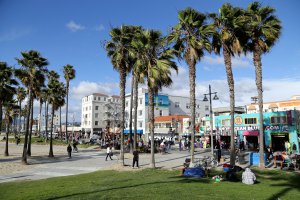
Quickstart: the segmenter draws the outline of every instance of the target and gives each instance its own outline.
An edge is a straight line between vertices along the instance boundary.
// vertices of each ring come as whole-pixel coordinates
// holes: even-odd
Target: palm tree
[[[22,162],[23,164],[27,164],[27,150],[29,131],[29,124],[31,109],[32,100],[34,96],[34,89],[36,78],[42,78],[44,73],[46,69],[45,66],[47,66],[48,62],[46,58],[41,57],[40,53],[36,51],[32,50],[31,50],[27,52],[21,52],[22,58],[18,59],[17,57],[16,59],[21,66],[22,68],[15,71],[15,74],[27,88],[28,93],[27,114],[26,125],[26,129],[24,145],[22,158]]]
[[[196,65],[198,61],[200,61],[203,56],[205,51],[211,51],[210,36],[214,33],[214,28],[206,22],[207,18],[205,15],[191,8],[187,8],[179,12],[178,15],[179,22],[172,30],[168,37],[169,42],[174,44],[173,48],[177,51],[177,55],[179,59],[184,59],[187,64],[188,64],[189,68],[190,92],[191,125],[192,129],[191,138],[191,162],[195,161],[194,160],[194,150],[195,128],[195,89],[196,85],[195,81],[196,75]]]
[[[51,105],[51,121],[50,142],[49,157],[54,157],[53,150],[52,138],[53,130],[53,122],[55,111],[58,110],[59,107],[63,105],[65,101],[64,99],[66,95],[66,92],[64,84],[58,81],[59,77],[59,75],[54,71],[50,71],[49,74],[49,80],[48,84],[49,92],[49,102]]]
[[[155,169],[154,142],[154,96],[163,86],[167,86],[171,85],[172,81],[170,77],[171,75],[171,68],[177,71],[177,67],[176,63],[172,60],[174,55],[174,51],[166,48],[165,44],[165,39],[159,31],[151,30],[147,30],[142,33],[141,37],[137,40],[132,41],[132,50],[136,55],[136,65],[140,66],[137,70],[141,77],[147,77],[148,93],[148,103],[149,111],[148,109],[149,119],[149,132],[151,136],[151,157],[150,166]]]
[[[253,3],[249,5],[247,11],[247,15],[249,18],[249,25],[247,30],[249,35],[248,51],[253,52],[253,61],[255,68],[256,79],[256,83],[258,95],[258,100],[260,120],[259,124],[260,124],[259,130],[260,130],[259,144],[260,154],[260,169],[265,167],[263,155],[264,153],[264,146],[263,115],[263,96],[262,75],[262,71],[261,54],[269,52],[279,38],[281,31],[281,23],[279,19],[275,15],[275,9],[268,6],[264,7],[261,7],[261,3],[257,2],[253,2]]]
[[[114,28],[110,31],[111,41],[106,42],[105,47],[108,57],[110,57],[114,69],[118,71],[120,75],[120,88],[121,110],[121,127],[120,125],[121,133],[121,143],[120,158],[122,161],[122,165],[124,165],[124,136],[125,110],[125,96],[126,76],[132,67],[129,64],[129,51],[132,39],[136,30],[134,26],[122,26],[119,28]]]
[[[64,77],[66,81],[66,138],[68,143],[68,105],[69,89],[69,85],[70,81],[74,79],[75,77],[76,72],[73,66],[68,64],[63,67]]]
[[[2,118],[3,112],[2,108],[4,103],[11,100],[12,99],[15,92],[16,92],[16,88],[13,86],[17,86],[18,84],[18,83],[13,77],[13,70],[12,68],[7,66],[7,63],[3,62],[0,62],[0,133],[2,129]]]
[[[242,9],[234,7],[229,4],[224,4],[219,10],[219,14],[210,14],[210,16],[214,21],[216,32],[213,36],[213,48],[218,55],[222,48],[227,77],[228,86],[229,86],[230,99],[231,131],[230,164],[235,166],[235,159],[234,128],[234,109],[235,105],[234,84],[234,79],[232,69],[231,57],[237,54],[239,55],[243,50],[243,46],[246,42],[246,38],[244,33],[247,22]]]
[[[15,113],[15,109],[19,108],[18,107],[15,103],[14,99],[12,98],[4,103],[5,111],[6,130],[6,139],[5,152],[5,156],[9,156],[8,147],[8,138],[10,131],[10,125],[12,124],[14,115]]]
[[[19,129],[18,127],[19,134],[21,131],[21,124],[22,108],[22,103],[24,100],[26,96],[26,90],[22,87],[18,87],[17,90],[17,99],[19,103]]]

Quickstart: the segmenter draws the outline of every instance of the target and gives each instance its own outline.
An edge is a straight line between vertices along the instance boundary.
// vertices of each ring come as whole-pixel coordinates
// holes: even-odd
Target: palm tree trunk
[[[66,86],[66,123],[65,121],[66,125],[65,123],[66,131],[66,137],[67,143],[69,142],[68,129],[68,103],[69,89],[69,81],[67,81]]]
[[[10,127],[8,126],[10,126],[9,115],[7,118],[7,123],[6,138],[5,153],[4,152],[5,156],[9,156],[8,147],[8,141],[9,131]]]
[[[33,97],[32,98],[32,93],[31,89],[29,89],[28,96],[28,100],[26,118],[26,128],[24,144],[23,150],[22,161],[23,164],[28,164],[27,161],[27,147],[28,141],[29,129],[29,125],[31,106],[31,100]]]
[[[31,156],[31,142],[32,134],[33,120],[33,100],[35,99],[32,99],[31,106],[31,115],[30,115],[31,117],[30,122],[30,126],[29,139],[28,144],[27,155],[30,156]]]
[[[136,151],[137,147],[136,148],[137,142],[137,115],[138,99],[138,83],[137,78],[135,78],[134,83],[134,119],[135,117],[134,122],[134,151]]]
[[[54,112],[54,107],[52,104],[52,112],[51,121],[50,136],[50,146],[49,153],[49,157],[54,157],[53,151],[52,136],[53,130],[53,126]]]
[[[38,134],[39,138],[41,134],[42,118],[42,107],[43,103],[44,102],[40,101],[39,114],[39,123]]]
[[[257,42],[254,45],[253,57],[253,61],[255,66],[256,82],[258,96],[259,114],[259,146],[260,162],[259,167],[262,169],[264,169],[265,165],[264,156],[264,139],[263,120],[263,96],[262,77],[262,72],[261,55],[261,51],[259,46]]]
[[[126,77],[126,73],[124,67],[125,66],[121,67],[120,68],[120,89],[121,107],[121,127],[120,125],[121,133],[121,142],[120,153],[121,165],[123,166],[125,165],[124,160],[124,132],[125,114],[125,95]]]
[[[2,106],[3,104],[1,100],[0,101],[0,134],[2,131],[2,120],[3,110]]]
[[[129,119],[129,134],[130,144],[129,142],[130,148],[130,153],[134,152],[133,151],[132,147],[133,148],[132,132],[132,122],[133,114],[132,116],[133,104],[133,98],[134,82],[135,78],[134,77],[134,73],[132,72],[131,90],[130,103]]]
[[[62,127],[61,114],[61,105],[59,109],[60,115],[60,135],[61,141],[63,139],[62,132]]]
[[[188,62],[189,66],[189,71],[190,89],[190,100],[191,118],[191,138],[190,147],[191,158],[191,162],[194,162],[194,152],[195,134],[195,89],[196,85],[195,82],[196,74],[196,70],[195,65],[196,65],[195,61],[190,59]]]
[[[21,118],[22,114],[21,116],[22,112],[21,114],[22,110],[21,105],[22,101],[19,101],[19,135],[21,132],[21,125],[22,127],[21,122]]]
[[[45,116],[46,116],[45,123],[45,130],[47,140],[48,138],[48,104],[50,103],[45,102],[45,113],[46,111]]]
[[[149,112],[148,110],[149,116],[149,131],[151,138],[151,155],[150,166],[151,168],[155,168],[155,153],[154,136],[154,99],[153,90],[148,83],[148,100]]]
[[[235,145],[234,140],[235,136],[234,127],[234,115],[235,101],[234,86],[234,82],[231,64],[231,56],[226,45],[224,45],[223,48],[223,54],[226,71],[228,86],[229,86],[230,100],[230,115],[231,117],[230,122],[231,126],[230,133],[231,131],[230,152],[230,165],[235,165]]]

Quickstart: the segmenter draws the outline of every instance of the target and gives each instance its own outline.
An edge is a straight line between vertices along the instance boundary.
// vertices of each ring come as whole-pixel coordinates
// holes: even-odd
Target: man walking
[[[136,149],[136,151],[133,151],[133,161],[132,168],[134,168],[135,162],[138,169],[139,167],[139,162],[138,164],[139,160],[139,153]]]
[[[107,162],[108,155],[112,161],[113,160],[111,156],[112,156],[112,150],[110,146],[107,147],[107,152],[106,159],[105,159]]]

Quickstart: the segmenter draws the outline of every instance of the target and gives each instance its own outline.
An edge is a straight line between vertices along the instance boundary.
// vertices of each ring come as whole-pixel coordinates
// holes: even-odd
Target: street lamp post
[[[211,152],[212,156],[214,156],[214,152],[213,137],[213,118],[212,103],[212,99],[211,97],[213,93],[215,95],[213,99],[213,100],[217,100],[219,99],[217,95],[217,92],[211,92],[211,85],[209,85],[209,93],[205,94],[203,95],[205,95],[203,101],[208,101],[208,99],[206,95],[209,95],[210,112],[210,123],[211,131],[210,129],[211,133]]]

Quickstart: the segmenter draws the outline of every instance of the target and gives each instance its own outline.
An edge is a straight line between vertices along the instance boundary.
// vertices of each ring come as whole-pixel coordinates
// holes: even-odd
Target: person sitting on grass
[[[242,183],[250,185],[254,184],[256,180],[256,177],[254,173],[248,168],[246,168],[245,172],[242,173]]]

